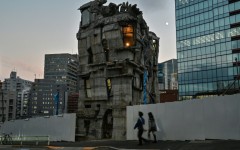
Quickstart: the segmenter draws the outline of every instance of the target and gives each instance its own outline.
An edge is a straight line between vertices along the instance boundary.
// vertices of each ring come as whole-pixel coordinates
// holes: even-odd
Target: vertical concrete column
[[[126,111],[124,107],[124,109],[122,108],[116,108],[114,109],[113,110],[113,130],[112,139],[117,140],[125,140],[126,138]]]

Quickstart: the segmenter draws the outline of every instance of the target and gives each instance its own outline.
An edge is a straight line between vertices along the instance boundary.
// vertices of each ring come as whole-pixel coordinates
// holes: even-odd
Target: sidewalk
[[[119,149],[133,149],[158,150],[207,150],[240,150],[240,141],[228,140],[216,140],[196,141],[158,141],[158,143],[146,143],[141,146],[138,146],[138,141],[123,141],[101,140],[99,140],[94,141],[86,141],[70,143],[68,142],[52,142],[51,144],[52,146],[73,147],[101,147],[99,146],[113,147]]]
[[[158,143],[146,143],[141,146],[138,146],[138,141],[124,141],[102,140],[95,140],[93,141],[69,142],[52,142],[51,141],[50,146],[43,145],[35,146],[34,143],[27,145],[19,146],[21,145],[16,145],[10,146],[0,145],[0,149],[3,150],[139,150],[137,149],[146,150],[240,150],[240,141],[228,140],[217,140],[195,141],[158,141]]]

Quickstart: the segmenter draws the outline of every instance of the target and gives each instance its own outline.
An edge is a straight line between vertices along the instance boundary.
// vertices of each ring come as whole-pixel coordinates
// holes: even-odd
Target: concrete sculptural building
[[[94,139],[98,139],[109,138],[119,140],[126,138],[126,106],[133,105],[155,103],[159,102],[157,70],[159,46],[159,39],[154,33],[149,31],[149,28],[143,18],[142,13],[137,7],[137,5],[132,5],[127,2],[118,5],[110,2],[108,6],[103,6],[108,0],[96,0],[85,4],[79,8],[82,15],[79,30],[77,34],[79,57],[79,97],[77,117],[76,141],[82,137]]]

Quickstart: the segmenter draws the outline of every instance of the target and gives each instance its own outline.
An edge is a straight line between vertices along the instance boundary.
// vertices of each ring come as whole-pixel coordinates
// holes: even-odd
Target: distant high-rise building
[[[16,113],[16,119],[21,119],[26,118],[28,117],[29,109],[30,92],[30,88],[26,88],[20,92],[17,92],[17,96],[16,105],[17,108]]]
[[[78,59],[78,55],[73,55],[64,53],[62,54],[46,54],[45,57],[44,75],[44,79],[36,79],[31,90],[31,100],[29,112],[30,112],[30,116],[46,116],[59,114],[67,112],[67,108],[68,94],[77,92],[77,79]]]
[[[12,120],[16,118],[16,92],[14,91],[1,90],[0,93],[0,99],[1,97],[0,104],[0,122],[6,122],[4,121]]]
[[[66,84],[68,87],[68,91],[71,92],[77,92],[77,79],[78,61],[78,55],[74,55],[65,53],[61,54],[46,54],[45,57],[44,75],[44,79],[49,79],[54,80],[59,84]]]
[[[2,89],[2,85],[3,83],[0,79],[0,91]]]
[[[23,94],[32,87],[32,82],[27,80],[21,79],[21,78],[17,76],[17,72],[13,71],[10,74],[10,78],[8,78],[4,80],[2,89],[7,93],[10,92],[11,94],[10,93],[11,100],[10,98],[9,103],[10,105],[12,100],[14,104],[11,106],[15,106],[12,109],[15,114],[11,115],[13,116],[13,118],[9,117],[9,118],[14,119],[18,119],[23,118],[23,115],[26,116],[29,102],[29,95]],[[15,95],[15,97],[13,100],[12,95]],[[8,95],[7,95],[8,97],[10,96]],[[10,107],[9,110],[11,110]],[[22,112],[24,111],[25,113]]]
[[[176,90],[178,86],[177,81],[177,59],[172,59],[158,64],[158,78],[159,86],[159,90]]]
[[[10,74],[10,78],[5,79],[3,83],[3,87],[1,87],[5,90],[10,91],[15,91],[19,92],[26,88],[32,87],[31,86],[32,82],[27,80],[21,79],[21,78],[17,76],[17,72],[13,71]]]
[[[29,115],[32,116],[47,116],[59,114],[63,114],[62,113],[67,111],[67,88],[66,84],[62,84],[58,83],[57,84],[55,80],[47,79],[35,79],[31,91],[31,102],[29,106]]]
[[[176,24],[178,71],[179,96],[179,100],[183,100],[225,94],[231,94],[239,92],[239,81],[236,81],[238,75],[238,79],[239,79],[240,65],[240,0],[175,0],[176,6]]]
[[[163,67],[163,63],[158,63],[158,74],[157,72],[158,78],[158,84],[159,90],[164,89],[165,85],[164,87],[164,78]]]

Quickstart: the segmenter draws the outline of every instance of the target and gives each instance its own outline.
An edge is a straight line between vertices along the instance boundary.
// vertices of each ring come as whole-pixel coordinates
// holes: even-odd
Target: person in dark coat
[[[154,139],[153,143],[157,143],[155,131],[156,133],[157,129],[157,128],[155,120],[153,115],[150,111],[148,114],[149,118],[148,123],[149,123],[148,136],[150,139],[150,133],[152,133],[152,134],[154,138]]]
[[[144,133],[144,128],[143,127],[145,123],[145,121],[143,117],[142,118],[143,114],[142,112],[139,112],[138,116],[139,114],[139,117],[134,127],[134,129],[138,128],[138,134],[139,144],[137,145],[142,145],[142,141],[147,142],[147,140],[142,137],[143,131]]]

